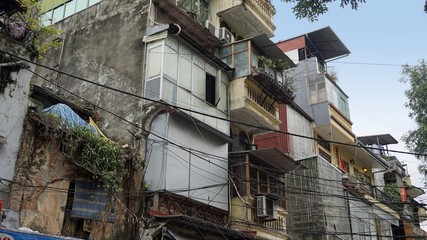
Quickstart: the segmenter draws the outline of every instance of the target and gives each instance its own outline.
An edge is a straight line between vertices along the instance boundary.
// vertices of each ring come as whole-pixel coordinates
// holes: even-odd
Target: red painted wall
[[[277,43],[277,45],[283,52],[287,52],[293,50],[303,48],[306,46],[305,41],[305,36],[301,36],[285,41],[284,41]]]
[[[264,149],[275,148],[284,153],[287,153],[291,151],[290,136],[286,134],[283,134],[275,132],[271,132],[271,133],[262,134],[254,136],[254,144],[257,145],[257,149]],[[280,132],[281,131],[286,132],[288,131],[287,120],[286,105],[282,103],[279,107],[279,118],[282,122],[282,123],[279,127]]]

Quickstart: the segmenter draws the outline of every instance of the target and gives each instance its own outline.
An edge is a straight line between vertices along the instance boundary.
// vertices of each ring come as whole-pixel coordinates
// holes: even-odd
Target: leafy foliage
[[[409,116],[416,122],[416,129],[408,131],[403,138],[407,148],[412,152],[425,154],[427,151],[427,64],[426,60],[421,60],[417,66],[403,65],[401,82],[410,84],[409,89],[404,92],[409,101],[405,105],[409,110]],[[424,155],[416,155],[417,158],[422,161],[422,165],[419,166],[419,171],[427,177],[427,157]]]
[[[103,182],[104,188],[114,193],[120,192],[121,188],[120,186],[125,170],[125,163],[124,154],[121,148],[108,140],[94,134],[90,129],[84,127],[70,128],[69,133],[65,140],[65,146],[69,152],[73,153],[74,156],[78,156],[79,160],[75,161],[91,172]]]
[[[283,83],[283,87],[291,91],[291,92],[295,92],[297,90],[294,84],[294,79],[287,74],[286,70],[290,69],[290,65],[286,60],[280,59],[272,59],[268,57],[260,55],[261,56],[257,56],[257,59],[260,67],[267,67],[275,71],[283,80],[282,85]]]
[[[60,31],[53,26],[43,26],[42,21],[39,15],[40,11],[40,0],[20,0],[22,4],[27,9],[24,15],[20,17],[24,22],[26,26],[29,30],[31,34],[29,40],[34,51],[36,56],[40,58],[47,52],[49,48],[61,46],[62,42],[57,40],[58,36],[60,35]]]
[[[296,5],[292,8],[294,13],[298,19],[306,18],[312,22],[317,20],[318,16],[325,14],[328,10],[328,5],[336,1],[337,0],[314,0],[316,1],[310,0],[281,0],[288,3],[296,3]],[[365,3],[365,0],[341,0],[340,7],[344,7],[350,4],[352,9],[357,10],[360,3]]]
[[[401,197],[400,193],[399,188],[396,183],[389,183],[384,186],[383,191],[388,197],[392,199],[392,201],[396,203],[400,203],[401,199]]]

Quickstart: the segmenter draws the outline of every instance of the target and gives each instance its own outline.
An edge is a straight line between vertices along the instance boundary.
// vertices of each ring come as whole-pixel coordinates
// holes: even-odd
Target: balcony
[[[284,173],[291,171],[298,167],[299,163],[293,160],[278,150],[274,149],[267,149],[247,151],[231,152],[229,156],[233,163],[230,167],[230,171],[235,185],[231,193],[231,207],[230,211],[231,227],[244,230],[256,231],[258,236],[268,239],[282,239],[286,232],[286,207],[285,192],[286,188],[285,184]],[[272,171],[264,169],[275,169]]]
[[[323,103],[317,104],[316,112],[317,110],[319,114],[316,116],[320,116],[316,120],[316,129],[321,136],[325,137],[325,138],[329,136],[331,138],[325,140],[332,140],[337,142],[350,143],[355,143],[355,135],[352,131],[352,122],[334,105],[330,103],[325,102]]]
[[[367,201],[380,208],[391,215],[395,216],[395,217],[399,218],[398,212],[402,212],[402,207],[400,206],[383,192],[374,186],[370,184],[365,180],[357,177],[347,173],[343,173],[343,185],[348,191],[357,196],[365,198]]]
[[[230,107],[232,120],[245,123],[249,125],[258,126],[262,128],[246,126],[242,126],[249,131],[252,131],[256,133],[260,133],[268,131],[260,128],[274,129],[278,129],[281,122],[279,119],[279,114],[278,110],[279,104],[269,97],[252,81],[246,78],[240,78],[240,79],[232,81],[230,85],[230,97],[231,103]]]
[[[234,31],[244,38],[247,38],[263,34],[265,34],[269,37],[273,37],[276,27],[273,18],[276,12],[276,11],[270,0],[222,0],[218,8],[218,14],[231,28]]]
[[[257,231],[267,231],[268,233],[272,233],[268,230],[273,230],[279,233],[286,234],[286,211],[282,208],[278,207],[277,219],[272,220],[268,221],[261,218],[257,217],[256,208],[257,207],[253,205],[251,213],[251,218],[250,222],[255,225],[256,225],[262,229],[257,229]]]
[[[293,100],[293,93],[287,85],[286,79],[275,71],[264,66],[259,66],[258,59],[259,57],[276,59],[293,64],[291,60],[279,50],[271,40],[266,36],[262,35],[249,40],[245,40],[222,46],[219,50],[219,58],[227,64],[235,68],[234,78],[230,83],[230,101],[231,119],[251,125],[258,126],[262,128],[275,129],[279,129],[280,124],[278,107],[280,103],[287,103]],[[257,134],[269,131],[256,127],[242,126],[247,130]]]

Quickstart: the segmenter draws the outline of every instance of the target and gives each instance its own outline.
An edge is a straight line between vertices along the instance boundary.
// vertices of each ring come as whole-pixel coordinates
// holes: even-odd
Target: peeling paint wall
[[[40,137],[39,129],[27,121],[22,145],[18,162],[10,199],[10,209],[20,212],[20,219],[21,225],[44,233],[59,234],[61,233],[67,199],[69,184],[70,180],[74,178],[77,167],[70,162],[64,160],[64,155],[60,150],[60,145],[57,141],[51,140],[50,141]]]
[[[18,161],[10,198],[10,209],[19,212],[19,216],[20,226],[29,228],[44,233],[59,235],[68,235],[64,233],[72,235],[81,233],[84,230],[76,230],[76,226],[71,224],[76,222],[66,222],[66,216],[71,217],[67,212],[69,200],[70,183],[76,179],[91,179],[91,174],[74,164],[62,150],[60,141],[52,137],[53,133],[44,130],[34,124],[33,120],[27,119],[24,128],[24,132]],[[94,239],[108,239],[111,235],[112,224],[99,221],[89,220],[88,225],[90,228],[90,232],[84,233]],[[117,209],[116,215],[123,214],[121,209]]]
[[[7,181],[12,180],[15,168],[15,163],[17,159],[22,131],[22,126],[27,110],[28,97],[30,89],[30,82],[32,75],[32,73],[24,69],[12,73],[10,82],[5,85],[5,89],[0,94],[0,136],[5,138],[4,143],[0,143],[0,178],[7,180],[0,183],[0,197],[6,201],[5,206],[7,206],[9,196],[8,192],[9,186]],[[8,38],[4,38],[0,35],[0,48],[4,51],[21,56],[25,55],[24,46]],[[14,61],[9,59],[5,56],[0,56],[0,63]],[[27,66],[32,70],[34,70],[34,66]]]

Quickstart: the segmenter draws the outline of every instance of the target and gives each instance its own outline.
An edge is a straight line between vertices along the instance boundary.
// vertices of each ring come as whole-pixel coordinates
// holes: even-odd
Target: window
[[[163,46],[161,45],[149,49],[148,58],[148,71],[147,69],[148,74],[148,78],[149,78],[160,75],[162,59]]]
[[[317,135],[317,140],[318,144],[328,151],[330,151],[330,146],[329,142],[325,141],[321,136]]]
[[[101,220],[105,215],[107,222],[114,222],[115,217],[114,214],[107,214],[103,211],[108,211],[107,206],[108,195],[103,188],[99,186],[95,183],[82,181],[74,181],[74,192],[72,201],[71,216],[76,217],[97,220]]]
[[[310,103],[313,104],[321,102],[328,100],[327,99],[326,89],[325,82],[319,82],[317,83],[311,84],[309,85],[309,89],[311,100],[310,98]]]
[[[216,100],[216,77],[208,73],[206,73],[206,78],[205,95],[205,100],[209,103],[215,106],[217,105]]]
[[[73,0],[69,1],[63,0],[41,0],[41,8],[43,23],[45,26],[50,25],[60,21],[64,19],[95,4],[101,0]]]

